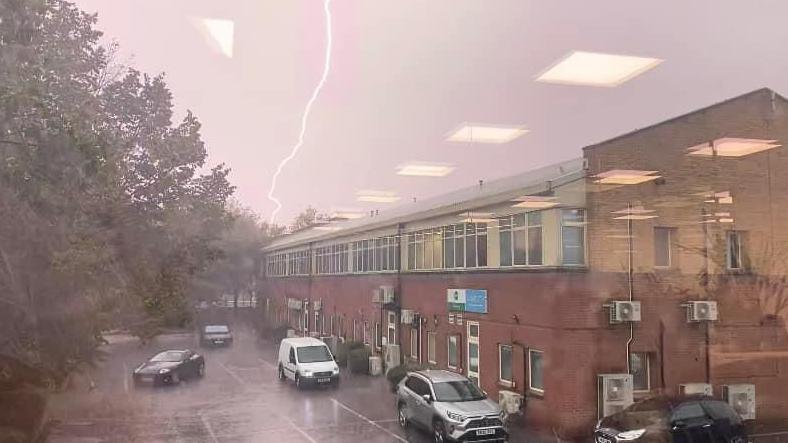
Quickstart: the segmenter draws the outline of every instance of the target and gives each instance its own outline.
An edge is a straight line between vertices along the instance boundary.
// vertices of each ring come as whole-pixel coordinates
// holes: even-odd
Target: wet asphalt
[[[231,348],[203,349],[198,347],[193,334],[173,334],[161,337],[143,348],[131,337],[113,336],[105,348],[106,360],[53,400],[49,441],[62,443],[115,442],[289,442],[312,443],[351,442],[429,442],[429,436],[417,430],[401,430],[397,424],[394,397],[383,377],[343,374],[340,388],[297,390],[292,383],[281,383],[276,376],[276,352],[274,343],[259,342],[251,332],[236,331],[236,341]],[[130,376],[132,369],[160,350],[192,348],[206,357],[206,375],[203,379],[183,381],[179,386],[134,388]]]

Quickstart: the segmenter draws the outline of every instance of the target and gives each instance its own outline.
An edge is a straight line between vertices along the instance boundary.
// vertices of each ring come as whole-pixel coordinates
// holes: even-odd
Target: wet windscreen
[[[300,363],[308,363],[332,361],[332,357],[329,350],[326,346],[305,346],[296,348],[297,350],[297,361]]]
[[[179,362],[183,360],[184,354],[183,352],[173,351],[166,351],[168,352],[163,352],[156,355],[152,357],[150,361],[155,362]]]
[[[486,397],[481,390],[474,384],[468,381],[451,381],[449,382],[439,382],[433,383],[433,388],[437,401],[446,402],[452,402],[475,401],[484,399]]]
[[[206,326],[205,329],[205,333],[210,334],[216,334],[229,333],[229,327],[222,325],[212,325],[210,326]]]

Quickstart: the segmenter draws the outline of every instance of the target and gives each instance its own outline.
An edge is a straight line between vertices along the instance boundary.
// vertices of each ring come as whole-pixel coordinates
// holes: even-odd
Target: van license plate
[[[494,435],[496,431],[494,430],[496,429],[480,429],[482,430],[477,430],[476,433],[477,436],[481,436]]]
[[[214,340],[214,343],[217,344],[223,344],[224,342],[224,340]]]
[[[330,382],[330,378],[318,378],[318,383],[326,383]]]

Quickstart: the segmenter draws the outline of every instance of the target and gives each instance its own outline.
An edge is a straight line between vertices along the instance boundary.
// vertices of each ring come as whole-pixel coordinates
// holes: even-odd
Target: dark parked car
[[[650,398],[636,403],[624,410],[600,420],[595,429],[594,436],[595,443],[613,443],[629,441],[646,442],[703,443],[746,443],[747,439],[744,425],[739,415],[727,403],[702,395],[672,397],[664,396]]]
[[[146,362],[142,364],[133,371],[133,379],[136,385],[146,384],[159,385],[165,385],[176,384],[184,379],[196,377],[203,377],[205,373],[205,362],[202,356],[190,350],[168,350],[159,353]]]
[[[229,326],[222,324],[218,324],[214,325],[207,325],[201,328],[200,337],[201,346],[230,346],[233,342],[233,336]]]

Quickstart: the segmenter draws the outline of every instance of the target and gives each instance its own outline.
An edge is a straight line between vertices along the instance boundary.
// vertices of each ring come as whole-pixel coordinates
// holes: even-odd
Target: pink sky
[[[739,2],[664,0],[658,2],[503,0],[400,0],[393,2],[361,0],[333,0],[335,58],[326,88],[314,108],[303,149],[282,174],[277,194],[284,204],[279,220],[287,221],[309,204],[326,211],[334,207],[386,208],[355,202],[355,192],[364,188],[396,191],[407,201],[433,195],[578,156],[583,146],[764,86],[788,94],[788,57],[783,46],[788,36],[783,20],[788,14],[788,1]],[[226,162],[231,168],[239,200],[267,218],[274,205],[265,198],[274,169],[296,140],[303,108],[319,76],[324,48],[322,0],[233,0],[75,0],[85,10],[99,13],[99,27],[122,46],[122,60],[148,73],[166,72],[179,112],[190,108],[200,117],[211,163]],[[573,49],[656,57],[666,60],[659,67],[616,88],[562,86],[533,82],[534,77]],[[444,142],[444,134],[464,121],[523,125],[532,132],[507,145],[460,145]],[[191,21],[191,16],[235,20],[235,56],[230,60],[212,51]],[[456,163],[457,170],[447,178],[397,177],[395,166],[413,160]]]

